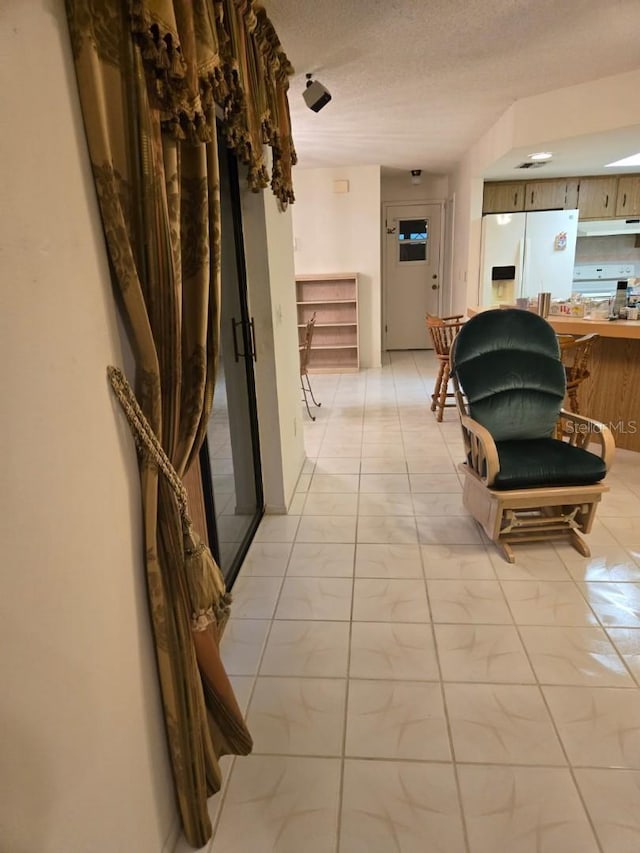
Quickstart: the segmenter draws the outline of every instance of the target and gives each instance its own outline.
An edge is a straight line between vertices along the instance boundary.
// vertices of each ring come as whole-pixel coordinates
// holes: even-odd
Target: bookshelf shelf
[[[354,273],[338,273],[334,274],[302,275],[296,277],[297,318],[300,344],[304,338],[304,330],[307,322],[315,313],[316,319],[308,369],[310,373],[329,372],[350,372],[359,370],[358,289],[358,275]]]

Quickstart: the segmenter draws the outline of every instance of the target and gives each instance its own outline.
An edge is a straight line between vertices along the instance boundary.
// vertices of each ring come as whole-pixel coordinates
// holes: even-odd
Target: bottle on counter
[[[613,318],[620,318],[621,312],[624,312],[626,318],[627,298],[627,292],[628,280],[622,280],[617,283],[616,293],[611,308],[610,316]]]

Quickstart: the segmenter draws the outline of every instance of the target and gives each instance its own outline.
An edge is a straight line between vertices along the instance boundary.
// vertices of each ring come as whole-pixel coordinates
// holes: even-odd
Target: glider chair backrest
[[[557,423],[565,393],[565,376],[555,332],[545,320],[532,312],[515,309],[496,309],[476,315],[458,333],[452,355],[452,368],[468,400],[469,415],[488,430],[495,441],[546,438],[552,434]]]
[[[601,483],[612,460],[615,445],[609,429],[595,421],[561,409],[567,385],[556,334],[548,322],[537,314],[519,309],[496,309],[477,314],[462,327],[454,341],[451,354],[451,371],[462,428],[466,458],[461,467],[464,472],[463,504],[488,535],[502,550],[508,562],[514,562],[512,543],[564,537],[581,553],[588,556],[590,550],[578,534],[590,532],[596,506],[607,487]],[[600,445],[600,453],[592,452],[593,443]]]

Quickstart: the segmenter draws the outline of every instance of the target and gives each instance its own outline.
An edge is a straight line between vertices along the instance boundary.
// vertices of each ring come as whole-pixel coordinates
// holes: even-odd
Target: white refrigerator
[[[555,299],[565,299],[571,296],[577,234],[578,210],[560,210],[484,215],[482,222],[482,237],[480,301],[482,305],[514,304],[517,298],[534,297],[540,292],[550,292]]]

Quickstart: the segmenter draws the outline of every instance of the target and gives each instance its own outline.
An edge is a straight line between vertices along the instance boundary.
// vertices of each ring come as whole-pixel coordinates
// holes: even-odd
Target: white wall
[[[454,211],[451,308],[452,314],[464,313],[469,305],[475,305],[478,301],[478,291],[482,208],[483,178],[474,177],[469,163],[466,157],[451,176],[451,184],[455,197],[455,211]]]
[[[359,299],[360,367],[375,367],[381,364],[381,279],[380,168],[376,166],[357,167],[306,169],[297,168],[294,173],[294,186],[296,201],[293,207],[293,230],[295,241],[294,261],[296,274],[308,274],[342,272],[356,272],[360,275]],[[350,192],[342,194],[333,193],[335,180],[348,180]]]
[[[383,174],[381,178],[381,200],[382,204],[394,202],[422,202],[443,201],[447,198],[449,181],[447,175],[434,175],[423,173],[419,184],[412,184],[410,172],[402,175],[392,174],[393,175]]]
[[[285,513],[290,503],[305,459],[303,427],[301,416],[301,401],[291,208],[281,213],[276,199],[269,190],[256,194],[244,189],[242,196],[245,251],[250,308],[255,323],[257,358],[255,370],[263,481],[266,511],[272,513]]]
[[[535,144],[542,141],[561,139],[599,133],[640,124],[640,68],[634,71],[607,77],[568,87],[518,101],[513,105],[514,117],[513,147]]]
[[[292,207],[288,208],[284,213],[280,211],[276,198],[268,189],[261,195],[264,200],[270,286],[274,328],[274,350],[275,366],[278,389],[280,438],[283,449],[283,479],[285,504],[288,508],[292,500],[305,458],[299,367],[299,359],[293,242]]]
[[[0,605],[0,848],[8,853],[113,853],[117,850],[156,853],[170,842],[176,814],[168,766],[144,587],[137,465],[132,439],[107,383],[105,369],[109,363],[121,364],[123,357],[80,116],[62,0],[34,0],[5,7],[0,35],[3,88],[3,130],[0,136],[1,188],[0,229],[3,281],[0,290],[0,363],[3,411],[0,433],[2,472],[0,518],[2,549]]]

